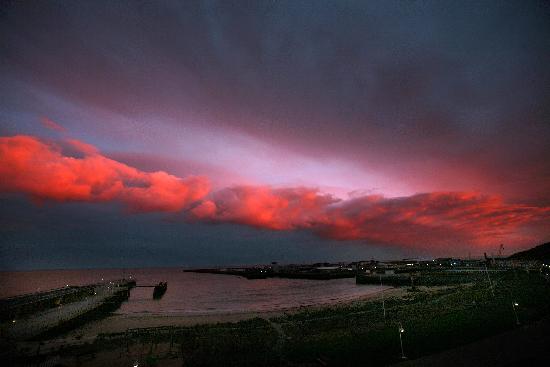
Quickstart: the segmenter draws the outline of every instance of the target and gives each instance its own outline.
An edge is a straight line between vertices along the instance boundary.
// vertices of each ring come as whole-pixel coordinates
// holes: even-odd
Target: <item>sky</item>
[[[198,266],[284,262],[332,261],[443,256],[478,256],[497,252],[501,242],[508,253],[550,241],[550,5],[543,1],[219,1],[70,1],[25,2],[7,1],[0,8],[0,269],[142,266]]]

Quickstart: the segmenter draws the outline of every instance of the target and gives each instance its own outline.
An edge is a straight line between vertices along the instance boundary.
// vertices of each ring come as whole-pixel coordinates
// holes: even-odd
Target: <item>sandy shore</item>
[[[94,321],[86,324],[70,332],[67,336],[68,339],[87,339],[94,338],[100,334],[117,333],[124,332],[128,329],[141,328],[147,328],[167,326],[191,326],[201,324],[209,324],[235,322],[255,318],[260,318],[269,319],[299,312],[308,309],[315,309],[327,307],[338,307],[368,300],[372,301],[384,297],[400,297],[407,293],[405,288],[393,288],[389,287],[378,292],[369,294],[356,299],[333,303],[260,312],[243,312],[221,313],[190,315],[149,315],[145,314],[135,315],[130,315],[114,314],[103,319]]]

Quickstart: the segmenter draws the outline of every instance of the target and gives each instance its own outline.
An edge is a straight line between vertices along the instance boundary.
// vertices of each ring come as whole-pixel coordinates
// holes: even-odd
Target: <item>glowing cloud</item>
[[[460,243],[483,245],[506,239],[518,239],[517,232],[525,226],[538,226],[546,237],[550,216],[550,208],[505,203],[500,197],[467,192],[442,192],[418,194],[406,197],[389,198],[373,195],[356,196],[348,200],[341,200],[311,187],[275,188],[267,186],[238,186],[210,192],[208,180],[201,177],[179,178],[162,171],[149,173],[105,157],[93,146],[74,139],[57,143],[47,142],[31,136],[0,137],[0,191],[23,193],[42,200],[103,202],[118,201],[134,212],[185,212],[188,219],[213,223],[229,222],[274,230],[309,230],[321,236],[343,240],[365,240],[377,243],[408,245],[429,248]]]
[[[394,198],[386,198],[374,195],[367,195],[348,200],[339,200],[327,195],[320,194],[317,190],[305,188],[272,189],[268,187],[253,187],[245,186],[225,189],[212,195],[212,199],[204,201],[192,210],[191,214],[194,218],[216,222],[230,222],[277,230],[300,229],[309,229],[322,236],[342,240],[366,240],[378,243],[409,245],[424,247],[431,247],[460,242],[479,244],[490,243],[513,235],[515,229],[524,224],[548,222],[550,218],[550,208],[528,206],[517,204],[505,204],[500,197],[468,193],[447,192],[419,194],[408,197]]]
[[[66,130],[65,128],[54,121],[44,116],[40,118],[40,120],[41,124],[45,127],[52,130],[61,132],[65,132]]]
[[[429,247],[461,243],[488,244],[514,235],[514,231],[522,225],[548,223],[550,216],[550,208],[529,206],[518,204],[507,204],[498,196],[481,195],[477,193],[441,192],[437,193],[426,193],[400,198],[385,198],[377,196],[366,196],[350,200],[328,208],[326,216],[330,219],[319,224],[316,229],[320,234],[339,239],[366,239],[374,242],[408,244]]]
[[[27,194],[36,199],[62,201],[121,201],[132,211],[179,211],[205,196],[209,190],[208,181],[200,176],[182,179],[161,171],[151,173],[143,172],[119,162],[110,159],[100,154],[96,148],[76,140],[70,140],[65,143],[83,157],[74,157],[64,154],[62,144],[49,143],[30,136],[0,137],[0,190],[6,192],[17,192]]]
[[[264,186],[240,186],[221,190],[213,194],[211,200],[205,201],[190,212],[197,219],[219,222],[229,222],[249,225],[262,228],[282,230],[309,228],[319,222],[324,216],[327,206],[338,201],[330,195],[322,195],[316,189],[306,188],[293,188],[275,189]]]

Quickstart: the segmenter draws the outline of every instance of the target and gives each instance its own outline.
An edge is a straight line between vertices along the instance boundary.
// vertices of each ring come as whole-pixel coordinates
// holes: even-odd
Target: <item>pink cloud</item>
[[[475,192],[437,192],[417,194],[410,196],[389,198],[378,195],[354,195],[351,199],[342,200],[313,188],[302,187],[275,188],[268,186],[240,185],[211,192],[209,181],[203,177],[180,178],[163,171],[145,172],[104,156],[94,146],[75,140],[63,141],[78,152],[79,158],[64,154],[64,144],[49,142],[30,136],[0,137],[0,192],[14,192],[26,194],[35,199],[61,201],[120,202],[133,212],[185,212],[189,220],[217,223],[229,222],[273,230],[309,230],[321,236],[341,240],[364,240],[374,243],[406,245],[423,248],[449,247],[461,243],[483,246],[506,240],[519,242],[547,237],[550,226],[550,207],[508,203],[499,196],[482,194]]]
[[[516,241],[521,241],[516,232],[524,225],[548,226],[550,219],[550,208],[506,203],[498,196],[483,195],[473,192],[441,192],[418,194],[406,197],[388,198],[378,195],[366,195],[347,200],[340,200],[310,188],[293,188],[275,189],[268,187],[241,186],[225,189],[213,194],[190,212],[192,218],[214,222],[229,222],[276,230],[308,229],[324,237],[342,240],[365,240],[375,243],[409,245],[426,248],[463,243],[485,245],[512,238]]]
[[[60,132],[66,132],[66,129],[62,126],[47,117],[44,116],[40,118],[40,121],[43,126],[49,129]]]
[[[320,194],[317,189],[305,188],[288,188],[276,189],[266,186],[238,186],[221,190],[213,194],[211,200],[206,201],[191,211],[192,215],[197,219],[221,222],[230,222],[277,230],[284,230],[308,228],[316,223],[323,217],[327,206],[338,201],[333,196]]]
[[[32,136],[0,137],[0,176],[3,178],[0,183],[0,191],[24,193],[36,199],[62,201],[87,201],[91,202],[110,201],[120,201],[133,211],[179,211],[205,196],[209,190],[208,180],[201,177],[179,178],[162,171],[150,173],[141,171],[101,155],[95,147],[73,140],[69,142],[84,155],[81,159],[64,155],[59,144],[45,142]]]
[[[398,198],[385,198],[377,196],[366,196],[346,201],[327,210],[329,221],[321,222],[316,229],[320,234],[337,239],[366,239],[374,242],[387,243],[408,244],[426,247],[467,243],[482,245],[489,244],[515,237],[516,231],[524,225],[535,224],[541,227],[548,226],[550,219],[550,208],[506,203],[498,196],[484,195],[473,192],[437,192],[420,194]]]

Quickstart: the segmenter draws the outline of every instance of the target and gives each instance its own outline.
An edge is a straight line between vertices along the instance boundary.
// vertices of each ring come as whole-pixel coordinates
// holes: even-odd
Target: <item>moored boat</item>
[[[153,294],[153,298],[155,299],[159,299],[163,296],[167,289],[167,282],[159,282],[154,288]]]

